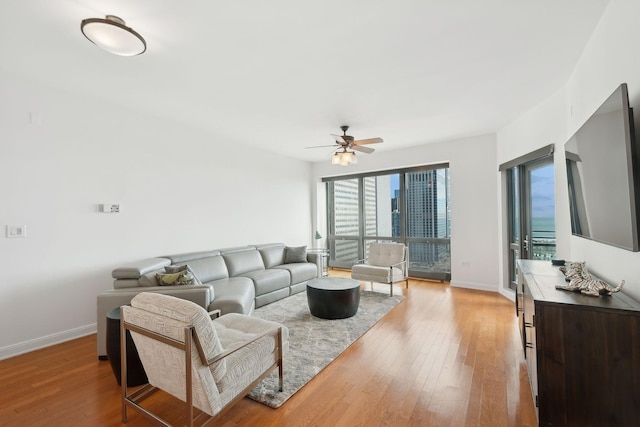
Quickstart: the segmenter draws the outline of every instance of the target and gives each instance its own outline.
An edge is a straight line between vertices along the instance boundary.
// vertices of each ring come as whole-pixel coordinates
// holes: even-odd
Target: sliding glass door
[[[506,170],[507,176],[507,186],[509,225],[509,267],[510,287],[514,289],[517,283],[517,276],[516,263],[517,259],[528,259],[549,260],[555,257],[556,249],[555,224],[555,177],[552,157],[545,158],[521,164]]]

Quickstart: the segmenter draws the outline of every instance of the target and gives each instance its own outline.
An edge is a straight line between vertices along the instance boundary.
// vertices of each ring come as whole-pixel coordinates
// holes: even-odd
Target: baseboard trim
[[[22,354],[61,343],[67,341],[96,333],[97,329],[96,323],[45,336],[26,341],[0,348],[0,360],[2,360]]]
[[[502,288],[499,292],[501,295],[513,302],[515,302],[515,291],[514,291],[510,289],[506,289]]]
[[[472,282],[468,282],[453,280],[450,281],[450,286],[455,287],[492,292],[498,292],[497,286],[487,284]]]

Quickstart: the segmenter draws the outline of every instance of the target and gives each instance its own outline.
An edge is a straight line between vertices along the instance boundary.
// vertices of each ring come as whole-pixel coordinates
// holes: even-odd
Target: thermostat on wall
[[[120,205],[118,204],[102,204],[102,212],[105,213],[119,213],[120,211]]]

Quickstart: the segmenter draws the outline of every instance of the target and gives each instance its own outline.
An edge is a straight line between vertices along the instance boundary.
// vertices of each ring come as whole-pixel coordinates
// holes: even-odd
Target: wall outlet
[[[26,225],[7,225],[6,228],[6,237],[9,238],[25,238],[26,236]]]

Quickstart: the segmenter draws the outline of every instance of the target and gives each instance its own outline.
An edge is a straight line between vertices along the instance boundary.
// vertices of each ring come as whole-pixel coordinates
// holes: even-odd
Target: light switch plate
[[[9,238],[22,238],[26,237],[26,225],[7,225],[6,228],[6,237]]]

